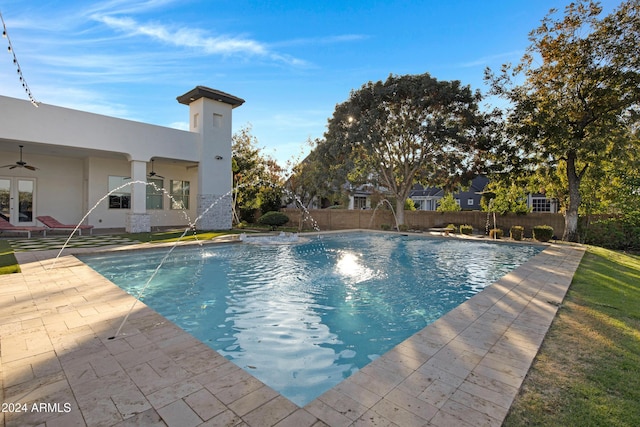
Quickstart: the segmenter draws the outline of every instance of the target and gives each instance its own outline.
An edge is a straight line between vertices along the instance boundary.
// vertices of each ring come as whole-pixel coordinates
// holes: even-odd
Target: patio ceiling
[[[57,145],[45,144],[5,139],[0,138],[0,152],[15,153],[16,159],[19,155],[19,145],[23,145],[24,149],[23,156],[27,162],[30,155],[63,157],[81,159],[89,157],[96,157],[118,159],[126,160],[126,156],[124,153],[84,148],[68,147]],[[159,163],[168,163],[176,165],[182,165],[186,167],[198,165],[194,162],[158,157],[153,158]]]

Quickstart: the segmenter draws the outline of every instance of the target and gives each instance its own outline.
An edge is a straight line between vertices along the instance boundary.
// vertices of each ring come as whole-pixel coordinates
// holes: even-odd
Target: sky
[[[431,0],[414,1],[340,0],[309,1],[181,0],[57,0],[0,0],[0,10],[23,77],[35,101],[179,129],[188,129],[188,108],[175,99],[200,84],[243,98],[247,102],[233,110],[233,131],[249,127],[263,153],[276,159],[283,166],[287,160],[299,160],[310,151],[307,141],[322,137],[336,105],[347,100],[350,92],[370,81],[384,80],[390,75],[429,73],[438,80],[458,80],[484,93],[488,89],[483,80],[485,67],[498,71],[503,63],[517,63],[528,45],[528,34],[553,7],[562,11],[569,0]],[[0,54],[0,95],[29,99],[20,81],[11,54]],[[620,4],[620,0],[603,0],[606,14]],[[7,39],[0,39],[0,50],[7,51]]]

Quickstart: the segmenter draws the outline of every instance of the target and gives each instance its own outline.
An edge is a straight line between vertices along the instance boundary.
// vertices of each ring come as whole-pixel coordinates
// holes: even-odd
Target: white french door
[[[36,180],[33,178],[9,177],[0,177],[0,216],[14,225],[21,225],[28,226],[35,225],[36,221],[35,214],[35,190]]]

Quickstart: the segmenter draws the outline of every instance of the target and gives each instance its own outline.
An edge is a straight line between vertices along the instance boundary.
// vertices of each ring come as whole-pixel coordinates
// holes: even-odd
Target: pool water
[[[347,377],[477,293],[539,252],[541,247],[374,233],[351,233],[308,238],[303,243],[276,245],[209,245],[175,249],[145,290],[142,300],[149,306],[223,355],[298,405],[303,406]],[[167,248],[161,250],[85,256],[78,257],[91,267],[136,297],[167,253]]]

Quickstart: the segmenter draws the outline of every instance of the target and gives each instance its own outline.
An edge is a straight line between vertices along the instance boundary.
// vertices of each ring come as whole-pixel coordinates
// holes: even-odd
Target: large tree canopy
[[[562,17],[554,9],[529,36],[530,44],[525,55],[514,68],[506,64],[497,76],[487,69],[487,80],[492,84],[492,92],[511,101],[507,128],[519,158],[531,160],[532,168],[551,177],[555,169],[564,171],[566,184],[565,229],[564,240],[577,241],[578,210],[581,204],[580,184],[589,168],[598,167],[603,161],[625,157],[630,149],[638,150],[637,138],[633,140],[633,129],[637,128],[640,103],[640,56],[637,51],[640,44],[640,0],[626,0],[611,15],[599,19],[602,10],[598,3],[590,0],[581,0],[567,6]],[[524,83],[515,84],[513,77],[524,77]]]
[[[416,75],[390,76],[386,81],[370,82],[352,93],[347,101],[337,106],[328,126],[324,141],[318,144],[319,157],[328,169],[328,176],[334,178],[336,184],[341,185],[347,177],[351,183],[372,182],[386,187],[396,198],[396,212],[400,223],[404,222],[403,210],[405,201],[416,179],[420,178],[431,184],[440,183],[453,176],[460,177],[471,172],[478,163],[478,149],[487,142],[484,115],[479,112],[478,104],[482,95],[457,81],[439,81],[427,74]]]

